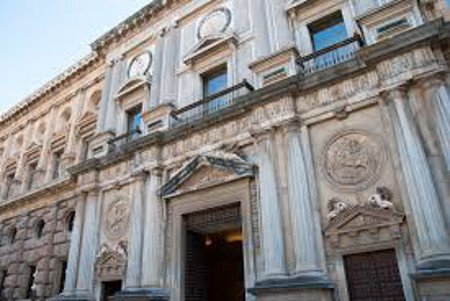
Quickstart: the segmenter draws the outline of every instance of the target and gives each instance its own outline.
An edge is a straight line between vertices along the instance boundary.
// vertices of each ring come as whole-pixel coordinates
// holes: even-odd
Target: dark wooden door
[[[346,273],[347,283],[351,301],[400,301],[405,300],[398,267],[394,249],[373,252],[350,255],[344,257],[344,262]]]

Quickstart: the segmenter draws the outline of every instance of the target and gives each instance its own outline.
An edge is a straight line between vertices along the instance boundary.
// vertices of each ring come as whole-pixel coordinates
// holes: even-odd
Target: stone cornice
[[[69,83],[71,79],[75,78],[80,75],[84,72],[88,70],[97,63],[101,61],[101,57],[96,52],[92,52],[80,60],[50,81],[24,100],[0,116],[0,127],[6,123],[14,117],[18,115],[22,115],[28,113],[31,107],[35,104],[39,102],[44,97],[50,93],[54,93],[56,89],[64,87]]]
[[[158,12],[168,4],[168,2],[172,2],[175,0],[152,0],[149,4],[145,6],[122,22],[104,34],[96,40],[91,44],[91,48],[95,51],[101,51],[105,47],[114,41],[120,39],[132,30],[138,27]]]

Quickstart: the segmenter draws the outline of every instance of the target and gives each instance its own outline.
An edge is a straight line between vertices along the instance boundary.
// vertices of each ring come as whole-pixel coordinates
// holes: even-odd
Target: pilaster
[[[133,175],[134,179],[132,186],[131,227],[130,244],[127,268],[126,279],[125,283],[126,289],[139,287],[143,264],[142,259],[142,249],[144,218],[145,194],[144,196],[145,183],[147,176],[147,172],[142,171]]]
[[[283,228],[281,218],[281,211],[279,199],[279,194],[277,182],[277,176],[274,159],[276,157],[272,131],[268,131],[256,135],[256,144],[258,156],[259,174],[259,182],[261,214],[261,236],[263,263],[262,279],[266,279],[277,278],[286,276],[286,270]]]
[[[295,122],[286,126],[287,154],[288,162],[287,166],[288,180],[289,209],[293,236],[293,244],[295,256],[295,266],[293,274],[299,277],[323,277],[325,273],[324,270],[324,262],[323,245],[321,241],[321,234],[320,223],[317,212],[314,207],[315,185],[310,180],[307,175],[313,171],[308,168],[312,166],[312,162],[306,162],[311,159],[307,154],[306,147],[309,147],[309,141],[302,141],[309,139],[308,128]]]
[[[417,255],[419,269],[436,269],[450,267],[450,243],[436,189],[419,134],[411,114],[408,101],[407,89],[404,87],[398,87],[388,92],[387,96],[388,100],[392,102],[392,110],[391,114],[392,122],[397,141],[401,165],[404,175],[411,209],[412,219],[417,237]]]
[[[428,78],[423,82],[422,86],[424,89],[427,99],[431,104],[434,109],[434,120],[438,138],[441,148],[442,154],[445,160],[446,166],[446,171],[450,173],[450,101],[449,92],[444,79],[438,75],[432,78]]]

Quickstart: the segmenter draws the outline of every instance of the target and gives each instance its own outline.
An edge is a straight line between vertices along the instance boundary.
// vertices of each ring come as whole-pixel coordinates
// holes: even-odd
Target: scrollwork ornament
[[[333,135],[326,144],[322,153],[321,165],[322,165],[321,171],[328,183],[334,188],[345,190],[354,191],[361,190],[367,187],[378,179],[385,161],[385,149],[382,140],[375,135],[369,133],[363,130],[345,130]]]

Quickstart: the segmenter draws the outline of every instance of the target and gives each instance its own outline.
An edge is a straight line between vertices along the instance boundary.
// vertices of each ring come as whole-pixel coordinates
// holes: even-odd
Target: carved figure
[[[376,208],[387,209],[393,209],[393,205],[390,201],[392,196],[391,192],[387,187],[383,186],[376,188],[376,193],[369,197],[368,201],[370,205]]]
[[[343,211],[349,208],[349,203],[345,201],[343,201],[336,197],[332,197],[328,202],[328,208],[329,212],[327,216],[330,220],[335,218],[339,214]]]

